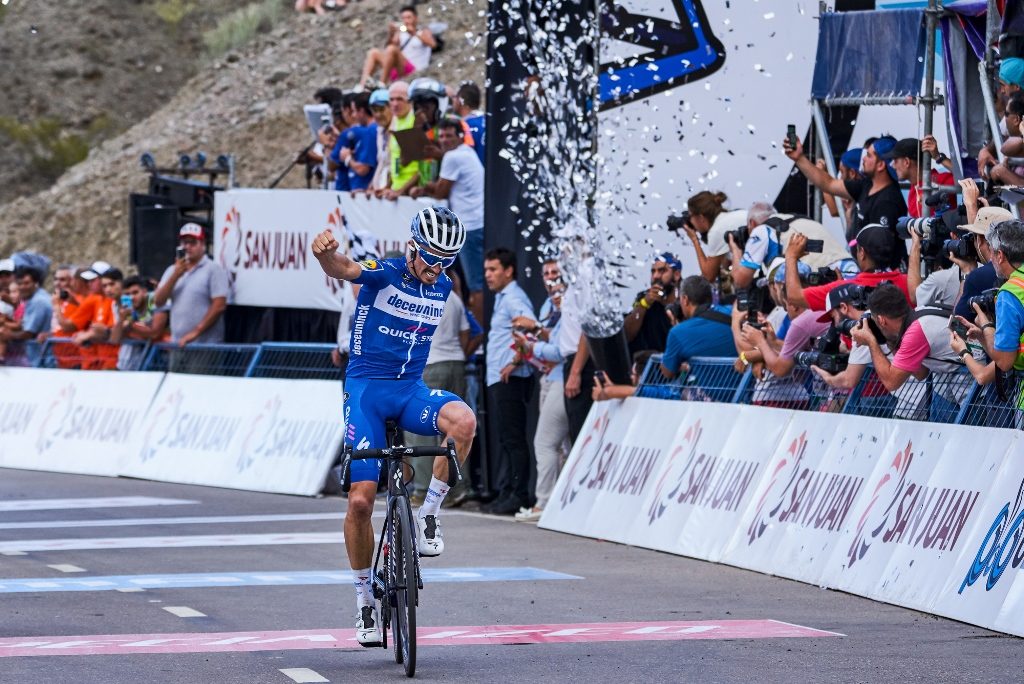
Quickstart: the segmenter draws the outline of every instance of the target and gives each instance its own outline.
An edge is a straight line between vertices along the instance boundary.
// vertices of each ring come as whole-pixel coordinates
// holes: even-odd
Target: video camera
[[[818,340],[814,351],[798,352],[794,357],[795,364],[799,367],[808,369],[812,366],[817,366],[827,373],[834,375],[840,373],[848,367],[849,354],[840,353],[841,343],[839,331],[836,327],[830,327]]]

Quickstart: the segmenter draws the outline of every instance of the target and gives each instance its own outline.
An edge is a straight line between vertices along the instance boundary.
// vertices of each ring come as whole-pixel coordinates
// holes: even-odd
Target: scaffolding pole
[[[922,99],[925,105],[924,114],[924,137],[931,136],[933,131],[935,100],[935,62],[936,32],[939,15],[938,0],[929,0],[928,8],[925,13],[926,37],[926,49],[924,95]],[[924,152],[920,163],[922,171],[921,182],[925,200],[929,198],[932,192],[931,183],[931,169],[932,159],[930,153]],[[924,200],[921,207],[922,217],[932,216],[932,207]]]

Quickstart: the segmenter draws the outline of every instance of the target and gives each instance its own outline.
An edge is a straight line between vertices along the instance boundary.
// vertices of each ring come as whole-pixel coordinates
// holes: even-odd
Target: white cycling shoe
[[[382,642],[382,636],[376,606],[363,606],[360,610],[360,614],[356,623],[356,637],[359,644],[365,647],[381,646]]]
[[[428,516],[418,518],[418,549],[420,556],[429,557],[435,557],[440,555],[444,550],[444,543],[438,518],[434,515],[426,515]]]

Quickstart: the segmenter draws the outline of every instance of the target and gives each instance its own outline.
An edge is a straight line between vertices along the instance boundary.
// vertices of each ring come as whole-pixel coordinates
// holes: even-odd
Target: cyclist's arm
[[[356,279],[362,274],[363,270],[360,264],[338,250],[340,246],[332,231],[328,230],[323,232],[313,240],[312,250],[323,270],[328,276],[348,281],[352,281]]]

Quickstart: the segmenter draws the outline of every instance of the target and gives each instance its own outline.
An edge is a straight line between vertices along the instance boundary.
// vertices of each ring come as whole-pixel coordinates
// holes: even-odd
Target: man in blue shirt
[[[712,306],[712,290],[710,285],[703,277],[694,275],[686,278],[682,281],[680,292],[680,306],[684,319],[670,330],[665,351],[662,358],[661,371],[667,378],[674,378],[679,374],[682,363],[694,357],[735,357],[737,353],[731,330],[731,316],[727,306]]]
[[[0,340],[8,342],[8,365],[23,365],[36,366],[40,356],[40,346],[36,340],[40,334],[48,330],[51,324],[52,310],[51,297],[41,288],[42,276],[36,269],[23,266],[14,270],[14,280],[17,284],[21,301],[26,303],[24,312],[18,326],[12,329],[0,328]]]
[[[482,165],[486,166],[485,144],[486,138],[486,118],[484,113],[480,111],[481,99],[480,89],[474,82],[463,82],[458,91],[454,103],[455,113],[466,123],[472,137],[474,150]]]
[[[1015,369],[1019,371],[1024,370],[1024,296],[1024,222],[1017,220],[1008,220],[991,225],[987,234],[987,241],[991,250],[992,264],[999,276],[1008,279],[997,294],[995,310],[995,324],[991,323],[980,307],[974,305],[978,323],[983,335],[982,340],[986,351],[999,369],[1005,372]]]
[[[528,297],[516,281],[516,258],[514,253],[504,247],[487,251],[484,257],[484,278],[489,289],[496,294],[486,348],[486,380],[491,410],[501,418],[501,428],[498,432],[499,447],[496,482],[497,498],[484,511],[500,515],[512,515],[529,504],[529,478],[531,457],[527,437],[527,407],[533,391],[533,378],[530,367],[514,349],[513,320],[520,316],[533,318],[533,307]]]
[[[360,93],[353,96],[348,105],[347,117],[354,125],[339,136],[346,139],[343,147],[338,150],[338,161],[346,167],[338,172],[347,172],[348,189],[352,191],[365,191],[369,186],[375,174],[377,162],[377,128],[369,105],[370,97],[369,93]]]

